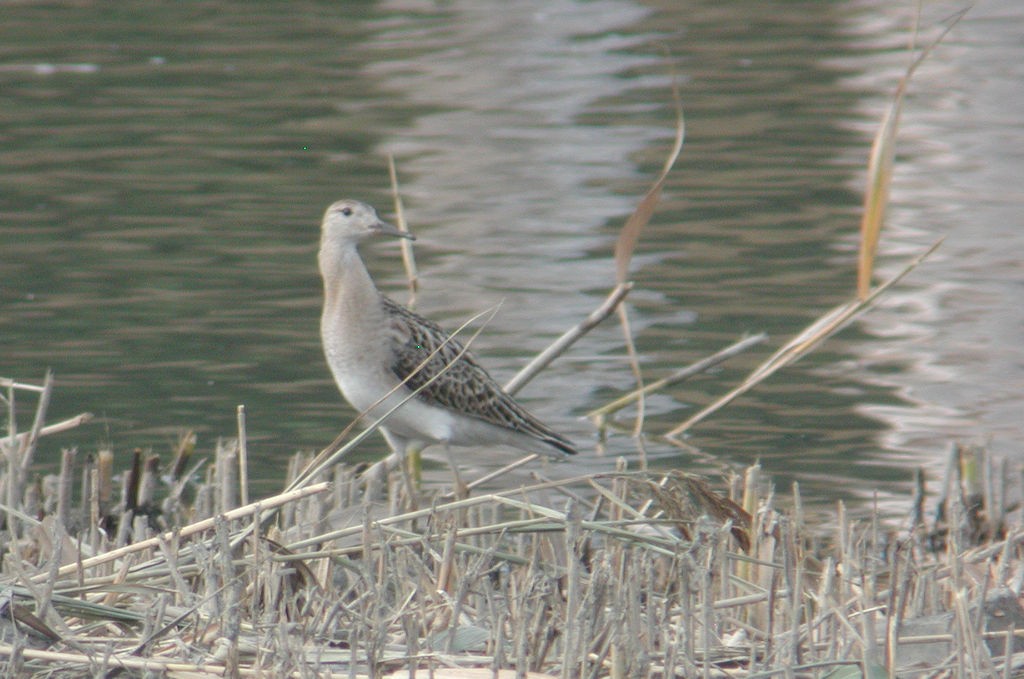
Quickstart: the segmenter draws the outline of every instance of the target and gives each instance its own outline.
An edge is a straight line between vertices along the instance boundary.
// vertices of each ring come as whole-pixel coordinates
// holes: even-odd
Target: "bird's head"
[[[380,234],[415,240],[412,235],[380,219],[373,207],[355,200],[340,200],[329,206],[325,212],[322,224],[322,234],[324,239],[339,243],[346,242],[356,243],[367,237]]]

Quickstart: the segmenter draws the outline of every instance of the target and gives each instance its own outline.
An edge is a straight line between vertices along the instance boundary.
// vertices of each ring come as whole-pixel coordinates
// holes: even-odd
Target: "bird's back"
[[[535,449],[533,442],[540,443],[561,454],[576,454],[575,450],[569,441],[546,426],[507,394],[501,388],[463,345],[431,321],[382,296],[383,307],[389,319],[389,337],[392,343],[391,352],[393,359],[391,370],[411,390],[421,389],[416,398],[429,404],[449,411],[458,417],[476,421],[464,423],[461,429],[457,426],[450,442],[456,445],[473,445],[480,441],[459,439],[476,438],[477,422],[495,427],[513,436],[505,442],[527,449]]]

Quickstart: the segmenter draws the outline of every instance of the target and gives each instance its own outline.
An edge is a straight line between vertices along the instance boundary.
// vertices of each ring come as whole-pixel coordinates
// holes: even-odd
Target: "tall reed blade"
[[[966,13],[966,9],[952,16],[946,27],[936,39],[922,50],[912,61],[901,79],[874,139],[869,160],[863,215],[860,228],[861,238],[858,262],[857,289],[858,299],[863,300],[869,296],[875,256],[889,199],[896,138],[905,95],[911,78],[918,67]]]
[[[409,296],[408,308],[414,309],[419,287],[418,275],[412,242],[407,239],[401,239],[400,244],[403,262],[406,273]],[[393,155],[387,155],[389,175],[391,184],[392,196],[396,217],[396,226],[403,232],[409,232],[406,222],[403,202],[401,198],[396,166]]]

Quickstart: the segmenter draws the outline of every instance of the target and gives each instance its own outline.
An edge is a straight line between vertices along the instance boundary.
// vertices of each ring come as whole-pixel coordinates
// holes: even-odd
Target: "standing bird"
[[[439,444],[462,446],[505,444],[527,451],[559,457],[577,453],[571,442],[546,426],[502,390],[468,352],[458,356],[464,348],[437,325],[405,308],[377,291],[356,247],[361,240],[379,234],[413,239],[411,235],[379,219],[373,207],[351,199],[334,202],[324,213],[318,260],[324,286],[324,305],[321,320],[321,333],[325,356],[341,393],[355,409],[377,419],[435,376],[439,376],[388,418],[381,429],[393,451],[403,455],[411,445]]]

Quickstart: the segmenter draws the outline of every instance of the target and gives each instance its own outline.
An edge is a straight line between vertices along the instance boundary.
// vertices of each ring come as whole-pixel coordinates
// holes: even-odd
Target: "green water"
[[[500,381],[593,308],[613,284],[612,246],[624,219],[656,175],[673,137],[672,68],[677,76],[687,120],[687,143],[634,260],[630,318],[647,380],[708,355],[747,333],[768,332],[770,344],[698,379],[647,399],[647,431],[663,432],[730,387],[784,340],[852,292],[861,178],[873,125],[904,61],[896,11],[836,2],[684,3],[556,2],[156,3],[3,6],[0,10],[0,375],[38,383],[48,367],[58,379],[49,421],[87,410],[98,415],[91,425],[44,442],[40,470],[53,463],[61,447],[168,450],[183,429],[196,429],[202,451],[235,432],[235,407],[246,404],[253,473],[268,490],[278,486],[285,456],[325,445],[354,415],[337,394],[319,350],[319,289],[314,258],[322,209],[340,196],[370,201],[392,218],[386,155],[395,156],[423,285],[417,308],[450,327],[501,301],[502,307],[474,348]],[[902,348],[891,355],[893,322],[865,321],[698,428],[682,450],[651,437],[645,444],[652,465],[711,472],[761,459],[782,489],[799,480],[810,504],[903,492],[913,466],[938,467],[949,437],[988,432],[1014,418],[944,430],[935,423],[960,422],[961,404],[911,394],[914,385],[940,392],[949,379],[922,372],[913,333],[898,333]],[[556,475],[608,469],[618,454],[636,460],[636,442],[622,434],[599,446],[592,427],[578,416],[632,388],[620,330],[613,321],[593,333],[521,393],[530,408],[580,443],[582,458],[545,470]],[[366,252],[379,285],[405,300],[397,248],[385,243]],[[471,473],[505,462],[509,453],[474,451],[464,458]],[[925,277],[909,288],[910,305],[943,285]],[[19,394],[20,427],[28,427],[33,401]],[[891,256],[931,241],[910,235]],[[895,227],[917,228],[897,203]],[[374,440],[363,455],[375,458],[384,445]]]

